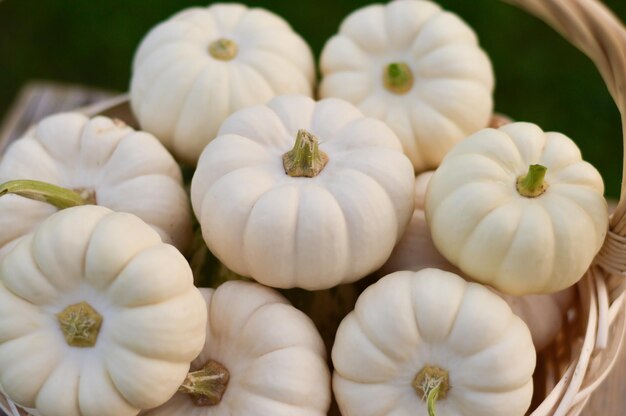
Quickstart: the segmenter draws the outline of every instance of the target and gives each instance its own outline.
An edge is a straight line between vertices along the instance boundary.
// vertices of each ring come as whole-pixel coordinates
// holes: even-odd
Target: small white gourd
[[[152,29],[141,42],[134,58],[130,94],[132,108],[142,128],[158,137],[179,160],[195,165],[204,147],[215,137],[222,122],[232,113],[247,106],[264,103],[275,96],[283,94],[302,94],[311,96],[315,77],[314,59],[309,47],[284,19],[262,8],[249,8],[241,4],[216,3],[206,7],[194,7],[182,11]]]
[[[480,48],[474,31],[456,15],[443,10],[434,2],[422,0],[398,0],[384,4],[369,5],[357,10],[344,19],[337,34],[326,43],[322,52],[320,65],[322,74],[320,97],[339,97],[353,103],[366,115],[385,121],[399,137],[417,172],[437,167],[447,152],[461,139],[488,125],[493,105],[494,74],[489,59]]]
[[[183,252],[188,248],[191,238],[191,213],[179,166],[158,140],[148,133],[134,130],[119,120],[102,117],[89,118],[79,113],[62,113],[45,118],[22,138],[12,143],[0,161],[0,248],[0,260],[20,238],[35,229],[39,223],[59,209],[74,205],[95,204],[136,215],[155,229],[165,242],[173,244]]]
[[[357,301],[355,309],[341,322],[331,355],[334,367],[333,390],[343,416],[431,415],[446,416],[468,415],[497,416],[523,416],[529,407],[533,390],[532,376],[536,361],[535,351],[528,328],[510,309],[504,301],[482,285],[467,282],[455,274],[435,269],[425,269],[419,272],[402,271],[388,275],[366,289]]]
[[[442,255],[474,280],[490,285],[503,292],[515,295],[551,293],[571,286],[581,278],[602,246],[608,227],[607,203],[603,196],[604,186],[601,176],[592,165],[582,160],[580,151],[572,140],[560,133],[544,132],[535,124],[518,122],[506,125],[498,129],[485,129],[467,138],[454,147],[434,174],[427,190],[425,212],[435,246]]]
[[[44,220],[34,233],[23,237],[0,263],[0,384],[11,400],[23,407],[34,409],[39,416],[135,416],[140,409],[158,406],[168,400],[176,391],[185,378],[191,362],[201,350],[204,342],[207,314],[201,294],[194,286],[192,272],[184,257],[173,246],[162,243],[158,234],[136,216],[125,213],[115,213],[104,207],[84,206],[65,209]]]
[[[271,100],[267,105],[250,107],[234,114],[225,121],[217,138],[208,145],[202,154],[192,181],[191,194],[193,208],[208,247],[228,268],[240,275],[250,277],[266,285],[283,288],[299,287],[312,290],[323,289],[360,279],[380,267],[386,260],[408,224],[413,208],[413,169],[393,132],[382,122],[366,117],[350,103],[337,99],[328,99],[317,102],[306,96],[282,96]]]
[[[207,416],[230,415],[285,416],[326,416],[331,401],[330,384],[330,374],[326,362],[326,354],[322,340],[311,320],[303,313],[290,305],[281,295],[269,288],[251,282],[231,281],[219,286],[216,290],[202,289],[208,311],[207,338],[202,352],[192,364],[192,370],[175,396],[161,407],[145,412],[142,416]],[[202,382],[209,376],[210,382]]]

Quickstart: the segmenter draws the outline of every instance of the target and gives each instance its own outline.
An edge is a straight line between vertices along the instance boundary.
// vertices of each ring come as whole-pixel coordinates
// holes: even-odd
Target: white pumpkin
[[[321,55],[321,71],[323,76],[320,88],[320,97],[338,97],[352,102],[368,116],[379,118],[387,123],[399,137],[417,172],[438,166],[445,155],[455,144],[468,135],[488,125],[491,116],[493,101],[494,76],[488,56],[480,49],[474,31],[456,15],[442,10],[436,3],[422,0],[397,0],[384,5],[379,4],[366,6],[352,13],[343,21],[337,34],[326,43]]]
[[[511,308],[514,314],[521,318],[529,328],[536,351],[540,351],[549,346],[554,340],[562,328],[567,318],[567,312],[574,302],[576,295],[576,287],[574,286],[558,292],[550,294],[544,294],[520,296],[508,295],[494,290],[494,292],[503,298]]]
[[[162,243],[158,234],[134,215],[113,212],[104,207],[84,206],[65,209],[47,218],[34,233],[24,237],[0,264],[0,383],[10,399],[22,406],[35,409],[41,416],[80,416],[84,415],[115,416],[136,415],[141,408],[150,408],[164,403],[176,392],[188,372],[190,363],[200,352],[205,339],[206,309],[201,294],[193,285],[192,273],[185,259],[173,246]]]
[[[442,256],[433,244],[429,228],[425,218],[423,205],[427,187],[433,172],[429,171],[421,174],[416,178],[415,210],[410,223],[401,240],[396,246],[387,262],[375,273],[375,277],[382,277],[393,272],[406,270],[415,272],[428,268],[436,268],[451,272],[466,278],[461,271]],[[575,287],[571,287],[552,294],[546,294],[519,296],[509,295],[493,290],[509,304],[514,314],[521,318],[527,325],[531,333],[533,343],[537,351],[542,350],[552,342],[562,328],[567,311],[573,303],[576,291]]]
[[[184,10],[152,29],[141,42],[134,59],[130,93],[132,108],[142,128],[156,135],[179,160],[195,165],[202,150],[216,135],[221,124],[228,115],[246,106],[264,103],[276,95],[287,94],[311,95],[315,76],[314,60],[309,47],[281,17],[261,8],[249,8],[240,4],[217,4],[206,7],[196,7]]]
[[[330,405],[330,374],[326,362],[324,345],[314,325],[308,317],[288,303],[283,297],[273,290],[254,283],[238,281],[229,281],[215,289],[202,289],[208,311],[207,338],[204,348],[192,365],[192,370],[177,394],[163,406],[144,413],[145,416],[206,416],[229,415],[286,416],[321,416],[326,414]],[[213,377],[213,382],[203,386],[200,381],[207,376]]]
[[[454,274],[436,269],[426,269],[416,273],[405,271],[390,274],[365,290],[357,302],[354,310],[341,322],[332,352],[334,368],[333,390],[343,416],[427,415],[427,399],[437,398],[436,411],[438,416],[457,415],[496,415],[523,416],[529,406],[533,390],[532,374],[535,368],[535,352],[528,329],[501,298],[477,283],[468,283]]]
[[[413,213],[409,224],[400,240],[394,248],[388,259],[385,263],[375,274],[378,278],[396,271],[407,270],[417,271],[426,268],[436,268],[460,274],[460,270],[446,260],[438,251],[433,244],[424,211],[424,204],[426,189],[430,179],[434,172],[428,171],[417,176],[415,183],[415,209]]]
[[[85,202],[105,206],[113,210],[135,214],[155,229],[165,242],[173,244],[182,251],[186,250],[191,240],[191,213],[179,166],[157,139],[147,133],[134,130],[120,121],[101,117],[90,119],[78,113],[64,113],[45,118],[22,138],[12,143],[0,162],[0,195],[9,188],[12,193],[0,197],[0,260],[23,235],[32,231],[39,223],[58,209],[45,200],[63,207],[62,197],[66,194],[76,197],[79,203]],[[12,182],[15,180],[35,180],[77,191],[72,192],[33,182]]]
[[[538,126],[528,123],[512,123],[497,129],[485,129],[463,140],[446,157],[431,179],[426,196],[426,216],[435,246],[452,263],[473,279],[490,285],[505,293],[517,295],[555,292],[572,285],[582,277],[603,244],[608,225],[607,203],[603,197],[604,186],[601,176],[593,166],[582,160],[580,151],[570,139],[562,134],[552,132],[544,133]]]
[[[398,139],[384,123],[364,116],[352,105],[336,98],[316,102],[305,96],[284,96],[273,99],[267,105],[252,107],[239,111],[225,121],[217,138],[207,146],[202,155],[192,181],[191,193],[193,209],[200,223],[205,241],[213,253],[230,269],[243,276],[249,276],[266,285],[283,288],[322,289],[357,280],[379,268],[386,260],[405,229],[413,210],[413,168],[402,151]]]

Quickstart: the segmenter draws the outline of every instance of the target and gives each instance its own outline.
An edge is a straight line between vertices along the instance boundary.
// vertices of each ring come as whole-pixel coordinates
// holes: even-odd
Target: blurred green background
[[[561,131],[575,140],[582,149],[584,157],[600,170],[606,182],[608,196],[618,197],[620,187],[622,160],[621,127],[618,113],[600,77],[591,62],[540,21],[510,6],[494,0],[437,0],[442,6],[459,14],[478,32],[483,48],[491,55],[497,78],[496,109],[518,120],[535,122],[547,130]],[[189,6],[206,4],[197,0],[113,0],[103,1],[47,0],[0,0],[0,116],[4,115],[18,90],[27,80],[45,79],[79,83],[120,91],[126,90],[130,80],[130,65],[134,50],[150,27],[177,11]],[[317,57],[326,39],[335,33],[342,19],[350,12],[368,2],[353,0],[272,0],[260,1],[246,0],[247,5],[265,7],[284,17],[309,43]],[[626,0],[604,0],[606,4],[626,21]]]

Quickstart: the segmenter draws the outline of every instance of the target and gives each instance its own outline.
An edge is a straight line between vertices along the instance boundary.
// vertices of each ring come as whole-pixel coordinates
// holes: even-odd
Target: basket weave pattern
[[[568,313],[565,325],[553,344],[539,355],[535,377],[535,394],[531,416],[575,416],[580,414],[591,395],[606,377],[615,363],[626,331],[625,285],[626,269],[626,156],[624,160],[621,194],[616,210],[612,215],[605,243],[588,271],[578,285],[578,300]],[[621,114],[624,145],[626,150],[626,30],[620,21],[598,0],[502,0],[521,8],[546,22],[593,61],[600,73]],[[5,398],[0,390],[0,408],[12,416],[23,416],[28,415]],[[99,108],[99,112],[107,109]]]

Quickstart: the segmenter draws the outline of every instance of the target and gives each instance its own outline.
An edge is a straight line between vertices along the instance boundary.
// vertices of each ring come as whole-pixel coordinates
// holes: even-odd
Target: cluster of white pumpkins
[[[130,96],[134,114],[145,132],[135,131],[118,120],[68,113],[50,116],[10,146],[0,163],[0,359],[0,388],[12,402],[40,416],[209,415],[326,415],[333,392],[343,416],[424,415],[524,415],[531,403],[536,352],[552,341],[575,294],[571,286],[583,276],[602,244],[609,223],[602,179],[569,138],[523,122],[487,129],[493,110],[494,73],[472,30],[456,16],[427,0],[401,0],[365,7],[349,15],[322,51],[319,101],[314,101],[316,63],[309,48],[284,20],[266,10],[228,3],[184,10],[148,32],[135,55]],[[332,390],[326,347],[312,320],[271,287],[324,290],[367,277],[382,278],[368,287],[339,326],[332,348]],[[188,260],[193,231],[191,211],[178,162],[197,165],[189,194],[207,248],[232,272],[260,283],[234,279],[214,289],[196,289]]]

